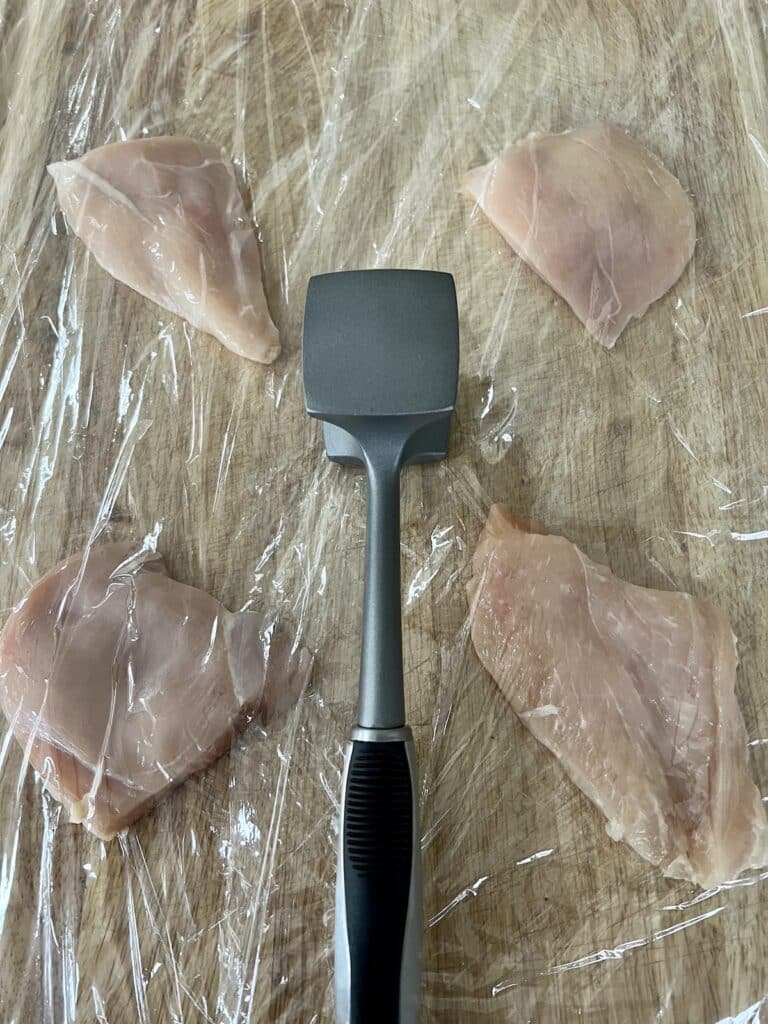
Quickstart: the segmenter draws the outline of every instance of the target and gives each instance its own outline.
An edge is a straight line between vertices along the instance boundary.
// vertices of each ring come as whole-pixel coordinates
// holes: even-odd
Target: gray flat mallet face
[[[341,462],[360,462],[360,449],[355,439],[358,423],[393,426],[392,417],[401,418],[404,436],[410,437],[403,460],[409,462],[434,461],[447,455],[451,414],[455,406],[458,378],[458,316],[453,278],[448,274],[428,271],[378,270],[344,272],[313,277],[308,287],[303,330],[304,389],[307,412],[325,422],[325,442],[329,457]]]

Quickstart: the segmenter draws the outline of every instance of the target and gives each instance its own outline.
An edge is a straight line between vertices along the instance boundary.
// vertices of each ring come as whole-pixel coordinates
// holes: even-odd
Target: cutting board
[[[768,146],[765,37],[757,0],[651,0],[627,4],[581,0],[362,0],[358,3],[292,0],[103,0],[0,0],[0,543],[2,616],[39,575],[97,535],[155,543],[177,577],[209,591],[231,608],[272,607],[317,655],[311,686],[287,721],[266,734],[252,726],[211,770],[191,780],[120,838],[106,845],[67,823],[6,733],[0,760],[0,1017],[5,1022],[332,1022],[332,902],[342,743],[354,716],[365,494],[361,476],[325,462],[318,427],[303,414],[299,358],[302,301],[310,274],[354,267],[429,267],[455,274],[461,311],[463,373],[451,457],[443,465],[408,469],[403,482],[404,618],[409,711],[421,766],[426,912],[424,1022],[532,1021],[537,1024],[755,1021],[768,990],[768,885],[755,876],[708,894],[666,879],[605,833],[599,815],[512,714],[469,646],[464,588],[471,552],[492,500],[538,519],[635,584],[688,590],[726,608],[740,642],[738,689],[759,786],[768,793],[766,351]],[[611,118],[656,152],[694,198],[698,231],[695,259],[676,286],[607,352],[590,339],[561,300],[515,257],[460,193],[462,173],[532,130],[563,130],[596,117]],[[246,363],[109,278],[65,230],[44,164],[141,132],[188,134],[216,143],[232,158],[261,239],[269,301],[285,350],[270,369]]]

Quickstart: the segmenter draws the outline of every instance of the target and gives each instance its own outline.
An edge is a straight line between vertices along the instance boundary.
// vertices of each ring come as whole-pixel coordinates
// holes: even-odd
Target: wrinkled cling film
[[[461,391],[450,456],[442,465],[408,469],[403,480],[404,627],[408,706],[420,763],[425,893],[424,1021],[651,1021],[756,1024],[768,1014],[766,873],[753,872],[708,891],[665,879],[606,834],[598,815],[512,714],[470,647],[464,587],[475,542],[493,500],[544,523],[632,582],[693,592],[726,609],[739,641],[738,692],[757,784],[768,793],[766,355],[766,5],[760,0],[649,0],[641,5],[532,2],[222,0],[218,3],[6,1],[0,5],[0,526],[3,621],[32,584],[62,559],[110,539],[162,554],[172,577],[208,592],[228,610],[265,612],[316,655],[311,682],[284,722],[246,727],[225,757],[187,782],[109,844],[70,824],[4,723],[0,745],[0,1017],[4,1021],[324,1022],[333,1020],[333,888],[342,745],[354,715],[363,542],[364,485],[360,475],[325,461],[317,426],[303,414],[299,357],[301,309],[310,274],[356,267],[429,267],[455,275],[462,320]],[[532,131],[562,131],[597,118],[620,124],[659,157],[693,198],[698,237],[692,262],[675,286],[606,353],[459,193],[463,174]],[[267,299],[284,351],[269,368],[247,363],[107,276],[65,226],[45,166],[112,141],[160,134],[190,136],[215,145],[232,161],[248,213],[258,227]]]

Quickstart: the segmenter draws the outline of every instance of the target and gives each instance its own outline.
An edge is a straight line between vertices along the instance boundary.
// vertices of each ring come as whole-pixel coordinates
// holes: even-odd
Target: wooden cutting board
[[[755,877],[707,895],[666,879],[605,835],[601,818],[512,715],[468,645],[464,591],[469,557],[491,500],[506,500],[518,514],[535,516],[634,583],[687,589],[727,608],[740,642],[739,692],[762,792],[768,792],[766,356],[768,143],[765,39],[758,0],[649,0],[627,3],[574,0],[306,0],[88,0],[0,0],[0,546],[0,606],[5,614],[35,578],[94,534],[155,539],[175,574],[236,607],[275,603],[318,655],[312,687],[284,727],[266,737],[251,728],[213,769],[188,783],[122,838],[106,846],[67,824],[10,740],[1,748],[0,1017],[4,1022],[330,1022],[335,821],[342,744],[353,715],[363,540],[361,477],[324,462],[318,430],[303,414],[298,352],[303,297],[310,273],[363,266],[431,267],[455,274],[462,316],[462,380],[454,446],[448,463],[405,473],[403,556],[408,699],[421,763],[426,887],[424,1021],[629,1024],[754,1021],[768,989],[768,886]],[[612,118],[653,149],[694,195],[699,236],[694,261],[676,287],[606,353],[458,194],[462,173],[530,130],[561,130],[598,116]],[[246,364],[110,279],[65,232],[44,164],[140,132],[190,134],[220,144],[234,159],[263,241],[266,288],[286,351],[272,369]]]

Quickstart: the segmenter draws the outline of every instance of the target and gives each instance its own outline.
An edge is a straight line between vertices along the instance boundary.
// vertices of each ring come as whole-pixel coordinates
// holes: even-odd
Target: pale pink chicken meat
[[[265,725],[295,701],[308,676],[311,661],[306,651],[292,647],[263,615],[252,612],[231,613],[207,593],[169,578],[161,556],[111,543],[70,558],[38,581],[9,617],[0,637],[0,703],[15,735],[52,794],[68,808],[72,822],[81,822],[99,837],[108,838],[141,816],[156,800],[193,773],[208,766],[227,750],[235,731],[253,717]]]
[[[508,147],[500,157],[468,173],[464,188],[507,242],[570,306],[589,332],[606,347],[612,347],[631,318],[640,317],[652,303],[664,295],[678,279],[692,256],[696,238],[692,202],[679,183],[650,152],[619,128],[605,122],[597,122],[560,134],[533,134]]]
[[[270,317],[262,281],[262,269],[257,241],[240,195],[231,165],[214,146],[185,138],[157,137],[115,143],[92,150],[79,159],[51,164],[48,169],[56,184],[59,202],[73,231],[87,246],[101,266],[120,281],[214,337],[240,357],[264,363],[273,362],[280,350],[278,332]]]
[[[608,835],[624,842],[667,875],[710,887],[768,862],[768,821],[749,768],[746,730],[734,694],[737,661],[735,640],[725,614],[686,593],[657,591],[623,582],[564,538],[531,531],[517,523],[503,505],[493,506],[473,558],[473,576],[469,586],[472,640],[479,657],[527,728],[557,756],[573,781],[606,816]]]

